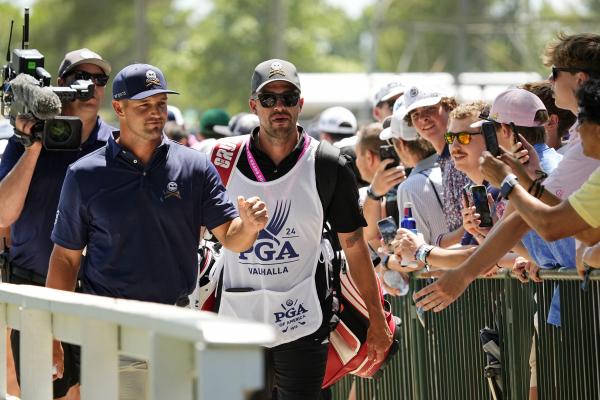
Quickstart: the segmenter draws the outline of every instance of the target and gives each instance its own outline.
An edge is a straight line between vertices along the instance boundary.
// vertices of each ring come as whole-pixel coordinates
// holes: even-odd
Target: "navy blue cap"
[[[113,99],[118,100],[127,99],[138,100],[143,99],[156,94],[163,93],[180,94],[177,92],[167,89],[167,83],[162,72],[156,67],[146,64],[132,64],[122,69],[115,77],[113,81]]]

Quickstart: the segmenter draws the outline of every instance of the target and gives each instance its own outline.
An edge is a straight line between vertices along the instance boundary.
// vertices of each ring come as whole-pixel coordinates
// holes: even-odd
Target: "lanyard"
[[[253,136],[249,136],[245,148],[247,158],[251,168],[258,182],[267,182],[255,159],[251,153],[250,148],[250,142]],[[311,137],[304,134],[302,135],[305,139],[303,148],[298,158],[300,160],[308,148],[310,144]]]

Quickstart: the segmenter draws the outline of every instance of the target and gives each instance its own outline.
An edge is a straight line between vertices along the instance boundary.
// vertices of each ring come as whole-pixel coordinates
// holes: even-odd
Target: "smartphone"
[[[464,186],[461,191],[462,192],[462,196],[465,204],[465,207],[471,207],[470,200],[468,193],[468,188],[471,186],[469,185]]]
[[[389,169],[399,166],[400,161],[398,156],[393,146],[391,145],[384,145],[379,147],[379,153],[381,161],[385,159],[392,159],[393,161],[386,166],[386,170]]]
[[[495,157],[500,155],[500,149],[498,143],[496,134],[496,130],[493,122],[484,122],[481,128],[484,137],[486,145],[486,149]]]
[[[471,192],[474,204],[476,208],[476,212],[480,215],[480,227],[484,228],[488,228],[493,226],[493,222],[491,213],[488,202],[487,196],[487,192],[485,186],[481,185],[475,185],[471,187]]]
[[[386,246],[389,252],[392,251],[391,247],[391,243],[394,239],[396,235],[397,229],[398,229],[393,217],[389,217],[382,219],[377,222],[379,231]]]

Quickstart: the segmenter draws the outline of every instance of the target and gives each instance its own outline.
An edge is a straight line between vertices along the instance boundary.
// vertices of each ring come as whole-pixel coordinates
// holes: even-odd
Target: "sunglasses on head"
[[[271,108],[275,106],[280,99],[285,107],[293,107],[297,105],[301,95],[297,92],[285,92],[280,94],[272,93],[260,93],[256,95],[261,105],[266,108]]]
[[[594,72],[591,70],[582,68],[570,67],[557,67],[553,66],[552,69],[552,74],[551,76],[553,81],[557,80],[558,77],[560,72],[568,72],[572,73],[581,72],[589,73]]]
[[[444,138],[447,144],[452,144],[456,140],[463,145],[468,145],[471,141],[471,137],[474,135],[478,135],[482,134],[481,130],[480,132],[447,132],[444,134]]]
[[[77,70],[69,74],[69,76],[73,76],[75,80],[90,80],[96,85],[102,87],[106,85],[109,79],[109,76],[105,74],[93,74],[85,71]]]

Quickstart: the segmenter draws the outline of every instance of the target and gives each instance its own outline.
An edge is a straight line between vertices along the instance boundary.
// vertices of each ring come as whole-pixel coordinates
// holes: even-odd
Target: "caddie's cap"
[[[252,76],[251,83],[251,93],[255,94],[261,90],[266,84],[276,81],[285,81],[290,83],[296,87],[300,91],[301,89],[299,77],[295,65],[287,61],[278,59],[272,59],[263,62],[257,65]]]

